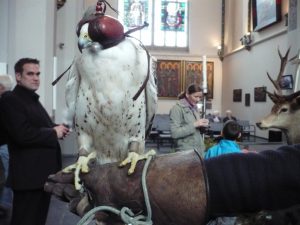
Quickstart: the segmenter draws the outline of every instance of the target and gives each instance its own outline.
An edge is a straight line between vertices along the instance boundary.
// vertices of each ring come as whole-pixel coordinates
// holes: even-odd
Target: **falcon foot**
[[[74,176],[75,186],[76,190],[81,190],[82,187],[79,175],[81,171],[83,173],[88,173],[89,171],[89,169],[88,162],[92,159],[96,158],[96,152],[92,152],[87,156],[79,156],[79,157],[76,163],[69,166],[62,170],[65,173],[70,173],[74,171]]]
[[[129,163],[131,163],[131,165],[128,171],[128,175],[131,175],[134,171],[136,167],[137,162],[141,160],[146,159],[150,156],[152,156],[156,155],[156,151],[152,149],[153,150],[151,150],[144,154],[140,155],[138,153],[134,152],[129,152],[127,158],[118,165],[121,167],[122,167],[128,164]]]

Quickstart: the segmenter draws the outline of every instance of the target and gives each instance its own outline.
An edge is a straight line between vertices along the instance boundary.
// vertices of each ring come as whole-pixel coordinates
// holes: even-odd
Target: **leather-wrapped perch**
[[[155,225],[183,225],[187,224],[192,225],[205,224],[210,217],[215,216],[236,215],[242,213],[256,212],[262,210],[272,210],[283,209],[300,203],[300,145],[280,147],[276,150],[264,151],[260,153],[244,153],[230,154],[202,161],[193,150],[157,156],[150,164],[147,174],[147,184],[152,211],[152,220]],[[113,206],[119,209],[125,206],[137,213],[142,211],[146,214],[141,182],[141,178],[144,162],[139,162],[134,175],[127,176],[127,169],[118,168],[117,164],[110,164],[102,165],[90,164],[91,171],[87,174],[82,174],[81,178],[92,200],[91,205],[95,206],[106,205]],[[45,190],[59,197],[64,198],[78,208],[77,204],[80,197],[70,186],[73,181],[72,175],[59,173],[51,176],[45,186]],[[97,217],[101,220],[107,220],[108,224],[117,224],[117,218],[100,213]]]

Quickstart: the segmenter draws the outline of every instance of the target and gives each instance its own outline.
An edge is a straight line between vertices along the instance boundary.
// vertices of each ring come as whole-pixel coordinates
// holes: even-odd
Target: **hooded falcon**
[[[87,161],[95,156],[100,164],[123,161],[122,166],[131,161],[131,166],[128,173],[132,173],[138,160],[144,158],[146,136],[150,129],[155,114],[157,102],[156,69],[156,62],[140,42],[124,34],[123,27],[118,20],[103,14],[103,1],[98,1],[96,12],[84,16],[77,27],[78,43],[81,54],[75,58],[69,74],[66,89],[66,101],[69,114],[72,118],[77,136],[80,156],[77,163],[69,167],[65,170],[75,169],[75,175],[81,171],[88,172]],[[79,178],[75,177],[76,188],[80,189]]]

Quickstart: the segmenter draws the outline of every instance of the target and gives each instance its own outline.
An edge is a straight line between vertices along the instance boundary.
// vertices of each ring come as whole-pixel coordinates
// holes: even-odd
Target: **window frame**
[[[177,44],[179,43],[175,43],[175,46],[170,46],[166,45],[166,41],[167,39],[164,34],[164,44],[162,45],[155,45],[155,20],[157,20],[157,14],[155,11],[156,4],[161,4],[161,2],[166,1],[168,0],[160,0],[159,2],[156,0],[147,0],[150,7],[152,7],[150,11],[148,8],[149,13],[148,18],[149,27],[151,35],[150,41],[149,43],[151,44],[145,43],[144,42],[142,36],[142,30],[140,31],[136,31],[130,35],[142,41],[146,47],[150,50],[158,51],[181,52],[188,52],[189,50],[189,40],[190,42],[189,33],[190,33],[189,28],[190,1],[188,0],[173,0],[170,2],[185,2],[186,6],[185,7],[185,16],[184,18],[185,22],[184,31],[186,39],[186,46],[181,46]],[[122,15],[119,15],[119,19],[122,21],[125,21],[128,11],[125,11],[124,6],[125,3],[124,0],[118,0],[118,4],[118,8]],[[125,30],[129,30],[133,28],[134,27],[127,27],[124,22],[123,23]],[[164,32],[174,32],[172,31],[161,31]],[[159,14],[158,17],[161,18],[161,14]],[[173,31],[176,32],[182,32],[180,31]],[[140,32],[137,35],[136,32]],[[178,37],[177,33],[175,36]],[[122,6],[119,5],[120,4],[122,4]]]

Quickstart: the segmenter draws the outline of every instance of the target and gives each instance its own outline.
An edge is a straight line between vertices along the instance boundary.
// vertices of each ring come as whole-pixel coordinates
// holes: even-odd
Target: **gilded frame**
[[[184,61],[183,88],[183,90],[187,90],[186,89],[190,84],[194,83],[200,86],[201,87],[203,87],[203,69],[202,62],[200,61]],[[208,100],[213,99],[214,76],[214,63],[212,62],[207,62],[207,86],[208,90],[207,97]]]
[[[157,78],[158,96],[159,98],[172,99],[176,99],[178,95],[182,90],[182,76],[183,62],[180,60],[157,60]]]

